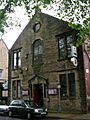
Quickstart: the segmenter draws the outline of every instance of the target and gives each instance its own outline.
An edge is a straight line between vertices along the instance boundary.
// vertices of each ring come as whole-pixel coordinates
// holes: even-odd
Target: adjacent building
[[[83,49],[83,53],[84,65],[85,79],[86,88],[87,102],[88,108],[90,111],[90,48],[89,50],[90,44],[90,40],[88,39],[86,39],[85,42]]]
[[[90,88],[90,84],[86,84],[90,81],[90,56],[88,56],[87,52],[84,45],[77,48],[75,45],[76,45],[77,35],[77,31],[74,30],[69,27],[67,22],[58,19],[49,15],[39,12],[34,15],[34,16],[27,25],[13,45],[9,52],[9,101],[13,100],[14,99],[29,99],[42,106],[47,106],[48,110],[60,111],[87,112],[89,104],[88,104],[87,100],[90,96],[90,90],[87,88]]]
[[[3,102],[1,101],[7,102],[8,92],[8,49],[6,45],[2,39],[0,39],[0,101]]]

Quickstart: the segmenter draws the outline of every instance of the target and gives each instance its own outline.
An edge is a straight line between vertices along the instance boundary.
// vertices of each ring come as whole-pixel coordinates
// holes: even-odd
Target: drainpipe
[[[83,46],[79,46],[78,49],[78,64],[79,78],[79,83],[80,91],[81,105],[81,109],[83,113],[87,113],[87,100],[86,89],[85,76],[84,67],[84,63],[83,50]]]
[[[60,91],[61,85],[59,83],[57,87],[58,89],[58,112],[61,112],[60,99]]]

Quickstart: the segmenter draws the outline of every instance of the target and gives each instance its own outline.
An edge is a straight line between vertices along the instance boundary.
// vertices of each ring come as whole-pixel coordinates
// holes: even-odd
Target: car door
[[[24,101],[21,101],[19,104],[19,112],[20,116],[25,116],[27,112],[27,109],[25,105]]]
[[[18,104],[20,103],[17,101],[15,101],[12,103],[11,104],[9,107],[10,111],[12,111],[12,114],[15,115],[19,115]]]

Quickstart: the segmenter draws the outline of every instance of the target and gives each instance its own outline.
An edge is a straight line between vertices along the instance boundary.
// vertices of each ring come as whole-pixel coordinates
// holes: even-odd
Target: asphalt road
[[[28,119],[14,117],[2,116],[0,116],[0,120],[26,120]],[[35,118],[37,119],[33,118],[32,120],[63,120],[65,119],[61,119],[51,118]]]

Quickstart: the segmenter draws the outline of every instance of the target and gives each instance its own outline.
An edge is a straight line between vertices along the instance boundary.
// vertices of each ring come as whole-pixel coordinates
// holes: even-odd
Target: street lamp
[[[58,103],[58,111],[60,112],[61,111],[60,102],[60,91],[61,85],[59,83],[57,87],[58,89],[58,100],[59,98]]]

